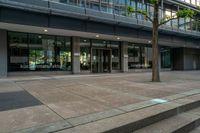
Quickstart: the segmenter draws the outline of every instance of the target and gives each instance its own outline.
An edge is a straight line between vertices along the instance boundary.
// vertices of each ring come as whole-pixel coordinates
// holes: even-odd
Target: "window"
[[[8,36],[9,52],[9,68],[8,66],[9,71],[24,71],[28,70],[28,44],[27,35],[26,33],[22,33],[8,32]]]
[[[23,71],[27,70],[32,71],[54,71],[58,70],[71,71],[71,43],[70,38],[45,35],[33,34],[29,34],[13,32],[9,32],[8,34],[9,52],[10,53],[9,58],[9,71]]]
[[[171,18],[172,15],[170,10],[168,9],[166,9],[165,12],[165,17],[166,17],[169,18],[167,17]],[[166,23],[166,25],[171,27],[171,21],[170,21]]]
[[[161,68],[171,68],[171,52],[170,48],[161,48],[160,52],[161,54]]]
[[[129,44],[128,49],[128,63],[129,69],[137,69],[146,68],[144,69],[148,68],[152,68],[152,48],[148,46],[140,44],[136,45],[138,44]]]
[[[141,62],[140,51],[140,47],[133,44],[130,44],[128,47],[128,63],[129,69],[141,68]]]
[[[90,70],[91,68],[91,48],[90,41],[91,40],[82,38],[80,41],[80,66],[81,70]]]
[[[178,21],[179,20],[175,19],[173,20],[172,21],[172,27],[174,28],[178,28]],[[174,11],[172,11],[172,17],[176,17],[176,12]]]
[[[111,41],[110,43],[110,47],[112,51],[112,56],[111,54],[112,58],[112,70],[120,70],[120,47],[119,42],[117,42]]]

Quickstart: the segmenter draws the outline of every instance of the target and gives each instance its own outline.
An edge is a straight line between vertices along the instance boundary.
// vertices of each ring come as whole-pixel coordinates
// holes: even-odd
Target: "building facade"
[[[149,16],[153,17],[153,9],[152,5],[148,3],[148,0],[30,0],[0,0],[0,78],[10,74],[31,73],[43,72],[68,73],[78,74],[83,73],[99,73],[126,72],[140,70],[147,70],[152,68],[152,50],[151,46],[152,28],[152,24],[140,14],[128,14],[127,7],[132,6],[137,9],[146,10]],[[160,69],[179,70],[200,70],[200,12],[197,7],[200,6],[200,0],[161,0],[160,9],[160,17],[169,16],[174,16],[179,9],[190,8],[199,13],[195,19],[181,19],[170,21],[161,27],[159,31],[160,65]]]

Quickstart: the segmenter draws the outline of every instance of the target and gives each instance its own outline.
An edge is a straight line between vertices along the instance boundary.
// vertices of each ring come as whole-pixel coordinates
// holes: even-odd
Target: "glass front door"
[[[111,72],[111,50],[109,49],[92,49],[92,72],[97,73],[107,73]]]

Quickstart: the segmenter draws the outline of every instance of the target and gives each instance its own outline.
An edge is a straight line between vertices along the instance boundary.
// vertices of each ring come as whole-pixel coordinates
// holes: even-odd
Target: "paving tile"
[[[37,99],[30,94],[26,91],[18,91],[14,92],[8,92],[0,93],[0,111],[4,111],[8,110],[21,108],[33,106],[40,105],[42,105],[42,103]]]
[[[65,120],[60,120],[62,121],[58,121],[53,123],[45,124],[47,125],[36,126],[29,128],[18,130],[13,133],[47,133],[54,132],[70,128],[73,126],[70,124]]]
[[[79,101],[64,102],[52,103],[53,104],[48,104],[48,108],[49,107],[53,110],[58,114],[64,118],[67,119],[67,118],[76,117],[92,113],[99,112],[109,109],[110,109],[110,108],[106,106],[99,103],[88,100],[81,100]]]
[[[43,105],[39,105],[41,106],[37,106],[24,108],[13,110],[8,111],[4,111],[0,112],[0,126],[1,132],[8,132],[21,129],[28,128],[34,126],[40,125],[57,121],[62,120],[62,118],[60,117],[48,108]]]

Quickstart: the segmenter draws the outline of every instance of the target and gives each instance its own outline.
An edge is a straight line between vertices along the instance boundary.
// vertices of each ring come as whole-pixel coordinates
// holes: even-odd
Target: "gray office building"
[[[127,72],[133,72],[139,70],[150,70],[152,66],[152,50],[151,46],[152,28],[152,24],[140,14],[130,14],[126,11],[128,6],[132,6],[136,9],[145,10],[151,18],[153,15],[153,6],[146,0],[0,0],[0,77],[6,77],[7,75],[18,74],[57,73],[75,74],[88,73],[104,73]],[[198,8],[200,5],[200,0],[161,0],[160,9],[160,17],[169,16],[174,16],[179,9],[189,8],[198,12],[196,18],[191,19],[187,18],[182,18],[170,21],[164,25],[160,27],[159,34],[160,64],[160,69],[177,70],[196,70],[200,69],[200,12]]]

